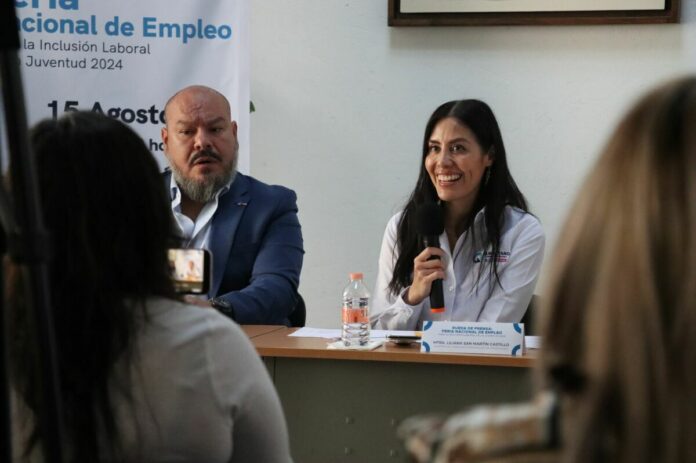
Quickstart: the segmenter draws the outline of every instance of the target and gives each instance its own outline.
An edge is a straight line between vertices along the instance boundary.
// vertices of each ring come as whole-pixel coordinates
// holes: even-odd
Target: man
[[[205,86],[190,86],[173,95],[165,106],[166,125],[161,134],[170,168],[163,174],[172,199],[172,210],[180,229],[185,247],[209,249],[212,256],[212,277],[208,295],[211,305],[241,324],[286,324],[298,298],[297,290],[304,252],[301,230],[297,215],[296,195],[292,190],[279,186],[270,186],[236,171],[238,147],[236,122],[232,120],[229,102],[222,94]]]

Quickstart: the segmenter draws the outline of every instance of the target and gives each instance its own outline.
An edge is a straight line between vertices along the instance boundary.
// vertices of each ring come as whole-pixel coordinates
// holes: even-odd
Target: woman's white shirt
[[[247,337],[236,324],[215,310],[202,308],[164,299],[151,299],[148,303],[148,319],[138,337],[136,361],[131,365],[120,364],[115,371],[112,393],[117,400],[119,429],[130,461],[291,462],[286,423],[278,397],[265,367]],[[130,370],[135,416],[126,399],[120,400],[117,378],[124,377],[126,367]]]
[[[110,395],[125,462],[211,462],[228,463],[261,462],[291,463],[288,433],[280,401],[265,367],[246,335],[235,323],[217,311],[162,298],[152,298],[147,301],[147,317],[136,336],[133,361],[129,363],[122,359],[114,367],[110,381]],[[17,461],[28,437],[27,430],[32,421],[31,413],[19,398],[13,393],[13,422],[16,426],[14,450]],[[40,447],[24,461],[42,461]]]
[[[445,314],[432,314],[427,296],[420,304],[408,305],[403,298],[407,287],[396,297],[388,289],[398,255],[396,248],[397,230],[401,212],[392,217],[385,230],[379,258],[379,266],[372,307],[372,323],[375,328],[394,330],[411,330],[420,329],[424,320],[478,321],[485,322],[519,322],[524,314],[533,294],[542,264],[545,240],[541,224],[536,217],[519,209],[508,206],[503,211],[504,221],[498,254],[493,255],[491,248],[483,249],[482,242],[485,237],[484,210],[478,212],[471,228],[459,237],[452,251],[445,232],[439,238],[440,246],[445,253],[446,278],[442,281],[445,306]],[[493,259],[497,259],[500,286],[486,264],[481,272],[481,263],[489,263]]]

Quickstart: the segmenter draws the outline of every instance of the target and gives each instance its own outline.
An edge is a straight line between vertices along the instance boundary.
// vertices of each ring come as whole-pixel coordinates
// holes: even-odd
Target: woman
[[[537,425],[525,427],[547,432],[521,433],[525,406],[481,412],[453,417],[443,442],[432,448],[447,449],[437,461],[490,462],[554,461],[572,463],[676,463],[696,461],[696,271],[696,76],[665,84],[642,98],[622,120],[586,181],[566,223],[552,265],[550,288],[543,319],[543,344],[539,371],[544,389],[555,392],[557,407],[549,406],[549,401],[543,398],[526,417],[527,425],[537,416]],[[494,435],[483,447],[472,440],[486,425]],[[481,420],[483,416],[497,415],[500,419]],[[556,450],[548,449],[554,442],[560,444]],[[530,458],[535,452],[543,457]]]
[[[373,307],[379,313],[372,319],[376,328],[413,330],[421,327],[422,321],[436,319],[429,307],[429,295],[434,280],[442,279],[445,307],[444,319],[458,321],[520,322],[531,299],[543,258],[544,235],[538,220],[528,212],[526,200],[517,187],[508,169],[505,150],[498,124],[489,106],[478,100],[459,100],[446,103],[437,108],[426,125],[420,174],[415,187],[403,211],[392,217],[386,228],[382,244]],[[435,202],[440,204],[444,220],[444,232],[439,236],[440,247],[424,247],[422,237],[418,235],[417,211],[422,205]]]
[[[564,427],[568,427],[564,452],[570,461],[651,463],[696,461],[696,284],[696,137],[696,78],[692,77],[667,84],[648,94],[621,121],[588,179],[567,222],[552,269],[541,366],[543,378],[558,389],[563,407]]]
[[[174,293],[167,256],[168,244],[174,242],[170,209],[156,163],[141,139],[128,127],[112,119],[92,113],[71,113],[56,121],[39,122],[31,134],[46,227],[52,235],[53,255],[49,265],[51,299],[56,334],[68,462],[109,461],[174,461],[205,462],[290,461],[287,431],[280,404],[263,364],[240,328],[215,310],[184,304]],[[28,336],[29,328],[20,279],[15,267],[8,278],[15,336],[12,341],[13,381],[19,404],[18,418],[20,445],[15,447],[29,461],[40,456],[37,376],[30,366],[38,354]]]

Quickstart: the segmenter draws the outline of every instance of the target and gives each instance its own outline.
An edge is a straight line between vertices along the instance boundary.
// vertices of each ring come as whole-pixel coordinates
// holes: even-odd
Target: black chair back
[[[525,335],[535,336],[537,333],[536,319],[535,315],[539,301],[537,295],[533,295],[531,300],[523,317],[521,321],[525,326]]]
[[[298,299],[295,306],[293,310],[289,316],[290,326],[293,327],[304,327],[306,320],[306,308],[305,303],[301,295],[297,293]]]

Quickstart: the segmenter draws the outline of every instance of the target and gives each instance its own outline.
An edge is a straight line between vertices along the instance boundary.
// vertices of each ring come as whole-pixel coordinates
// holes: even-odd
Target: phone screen
[[[207,250],[203,249],[168,249],[169,264],[177,293],[202,294],[207,293],[209,284],[210,264],[209,254]]]

